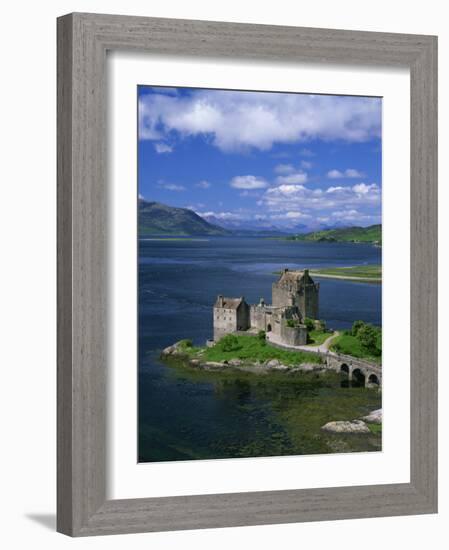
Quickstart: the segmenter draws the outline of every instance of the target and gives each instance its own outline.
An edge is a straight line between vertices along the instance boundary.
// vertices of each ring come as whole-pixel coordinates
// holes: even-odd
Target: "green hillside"
[[[190,209],[174,207],[155,202],[148,202],[143,200],[139,200],[139,235],[146,235],[191,236],[204,235],[217,236],[230,234],[227,230],[212,224],[203,219]]]
[[[354,242],[380,244],[382,243],[382,226],[379,224],[366,227],[351,227],[326,230],[303,234],[294,235],[286,238],[290,240],[324,242]]]

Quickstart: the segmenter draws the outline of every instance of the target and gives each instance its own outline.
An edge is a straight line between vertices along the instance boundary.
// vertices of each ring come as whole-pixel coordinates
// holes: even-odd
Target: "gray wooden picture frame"
[[[58,412],[58,448],[57,530],[73,536],[222,527],[432,513],[437,511],[437,37],[428,36],[288,27],[75,13],[58,18]],[[151,53],[208,57],[398,66],[410,68],[411,80],[411,473],[410,483],[396,484],[116,500],[106,500],[106,477],[107,283],[107,202],[108,190],[106,172],[106,54],[108,50],[128,50]]]

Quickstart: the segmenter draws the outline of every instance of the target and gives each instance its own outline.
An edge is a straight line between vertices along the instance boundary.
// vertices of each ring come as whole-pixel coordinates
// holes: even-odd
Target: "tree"
[[[235,335],[231,334],[229,334],[225,336],[219,341],[219,344],[222,350],[223,351],[227,352],[234,351],[241,349],[241,346],[238,339]]]
[[[376,355],[380,356],[382,353],[382,332],[379,328],[376,339]]]
[[[381,333],[380,329],[370,324],[363,324],[357,332],[357,337],[362,345],[371,353],[374,355],[380,355],[381,351]]]
[[[352,326],[352,331],[351,331],[353,336],[357,337],[360,329],[365,326],[365,324],[362,320],[358,320],[354,322]]]
[[[305,319],[304,317],[304,324],[306,327],[308,332],[310,332],[314,330],[315,326],[314,321],[311,319],[306,317]]]

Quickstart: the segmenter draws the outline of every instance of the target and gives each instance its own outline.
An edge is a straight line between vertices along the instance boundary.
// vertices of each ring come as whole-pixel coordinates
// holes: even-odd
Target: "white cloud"
[[[176,131],[181,138],[194,135],[208,135],[213,145],[224,151],[235,151],[251,148],[268,151],[275,143],[283,144],[304,142],[311,139],[342,140],[353,142],[362,142],[381,135],[381,101],[377,98],[296,94],[262,93],[212,90],[198,90],[190,92],[188,96],[172,96],[156,93],[142,96],[139,101],[139,135],[140,139],[160,140],[171,132]],[[311,152],[304,149],[301,154],[307,157]]]
[[[290,211],[286,213],[285,216],[290,219],[308,219],[312,217],[308,214],[303,213],[298,211]]]
[[[303,169],[310,170],[312,168],[313,164],[312,162],[303,160],[301,162],[301,166]]]
[[[301,184],[306,183],[306,182],[308,178],[306,173],[302,171],[298,171],[287,175],[285,176],[278,176],[275,181],[279,184]]]
[[[221,220],[241,220],[245,217],[241,215],[243,214],[228,211],[224,211],[220,212],[212,211],[199,212],[195,212],[200,216],[204,218],[215,218]]]
[[[332,211],[341,210],[360,210],[367,209],[373,215],[378,214],[381,200],[381,190],[375,183],[369,185],[362,183],[349,187],[337,186],[326,189],[311,189],[299,184],[283,184],[267,189],[257,204],[264,207],[271,213],[299,211],[303,213],[318,212],[323,216],[328,216]]]
[[[350,178],[359,178],[364,176],[364,174],[355,169],[353,169],[349,168],[345,170],[345,177]]]
[[[295,169],[293,165],[291,164],[279,164],[274,168],[274,172],[278,174],[289,174],[295,171]]]
[[[160,142],[154,144],[154,147],[157,153],[161,154],[164,153],[170,153],[173,151],[173,147],[165,143]]]
[[[191,210],[195,212],[200,209],[205,207],[205,204],[201,203],[197,203],[195,204],[188,204],[183,207],[189,210]]]
[[[237,176],[233,178],[230,182],[231,187],[239,189],[252,190],[256,189],[260,189],[268,187],[268,183],[262,178],[257,177],[253,175],[248,175],[244,176]]]
[[[170,183],[161,182],[157,184],[160,187],[167,190],[177,192],[185,191],[187,189],[182,185],[181,185]]]
[[[211,187],[211,183],[205,180],[203,180],[195,184],[195,188],[196,187],[203,189],[208,189]]]
[[[299,194],[307,189],[302,185],[283,184],[278,187],[273,187],[267,190],[265,196],[289,196]]]
[[[361,183],[353,186],[352,189],[355,193],[362,195],[367,195],[369,192],[377,189],[377,185],[375,184],[369,184]]]
[[[344,177],[342,172],[338,171],[340,170],[333,169],[333,170],[328,171],[327,176],[328,178],[333,179],[343,178]]]
[[[343,172],[336,169],[332,169],[327,173],[327,177],[331,179],[350,178],[359,178],[364,177],[364,174],[355,169],[349,168],[343,171]]]
[[[369,224],[373,224],[379,222],[379,216],[377,215],[366,214],[359,211],[355,209],[350,209],[346,210],[342,210],[331,212],[327,219],[327,222],[331,221],[333,222],[338,221],[342,222],[346,222],[353,225],[358,223]]]

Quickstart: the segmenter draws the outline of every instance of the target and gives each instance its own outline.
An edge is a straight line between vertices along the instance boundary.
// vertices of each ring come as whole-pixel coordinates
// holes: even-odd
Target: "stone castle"
[[[219,295],[214,305],[214,342],[218,340],[227,334],[243,331],[257,332],[262,330],[266,332],[270,340],[276,343],[293,346],[303,345],[307,343],[307,331],[304,321],[305,317],[316,321],[319,316],[319,284],[314,282],[307,269],[300,271],[291,271],[285,269],[278,280],[272,284],[272,305],[267,305],[262,297],[258,305],[248,305],[243,297],[237,298],[230,298]]]

